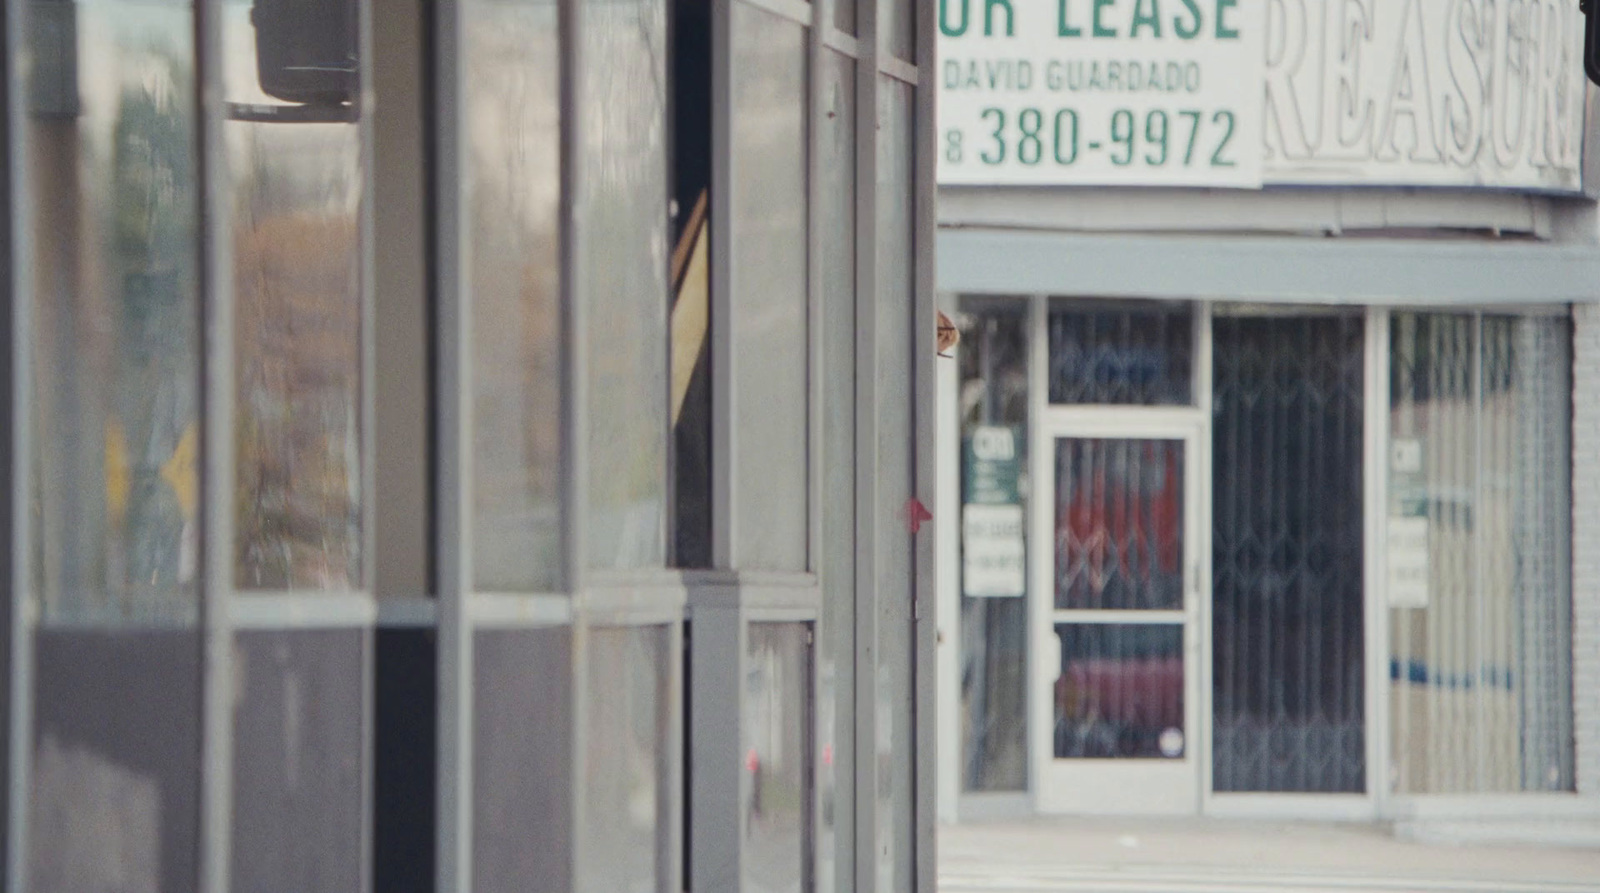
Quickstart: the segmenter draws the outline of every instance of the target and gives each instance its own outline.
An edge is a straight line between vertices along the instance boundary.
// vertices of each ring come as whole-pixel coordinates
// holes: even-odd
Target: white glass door
[[[1034,503],[1033,587],[1032,747],[1037,807],[1041,813],[1191,814],[1198,810],[1200,784],[1198,654],[1199,568],[1198,429],[1191,421],[1110,421],[1047,424],[1033,470],[1043,484]]]

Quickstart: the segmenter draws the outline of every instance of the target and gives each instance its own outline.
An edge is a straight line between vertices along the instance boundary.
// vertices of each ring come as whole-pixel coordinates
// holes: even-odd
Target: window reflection
[[[41,614],[27,641],[31,654],[19,693],[31,718],[31,736],[12,745],[27,752],[28,778],[13,781],[26,791],[25,881],[36,890],[184,891],[197,878],[200,636],[197,629],[199,395],[196,126],[192,8],[188,3],[103,1],[98,3],[38,2],[12,5],[23,18],[24,58],[5,58],[26,81],[28,102],[12,136],[27,194],[7,209],[25,237],[33,329],[15,334],[30,360],[32,574]]]
[[[559,301],[560,108],[557,9],[552,0],[468,1],[463,4],[462,152],[465,295],[471,321],[474,581],[478,589],[496,591],[550,590],[558,584],[560,532],[559,493],[561,319]]]
[[[192,613],[197,547],[198,392],[195,129],[191,9],[176,3],[113,3],[87,8],[51,3],[30,7],[30,97],[27,166],[33,204],[34,369],[35,570],[46,620],[110,620]],[[101,61],[92,79],[78,69],[90,57]]]
[[[222,8],[224,85],[230,114],[223,134],[231,181],[236,353],[236,584],[244,589],[348,590],[361,587],[361,252],[360,209],[362,201],[361,135],[348,110],[338,105],[339,86],[354,76],[336,72],[321,87],[279,69],[304,69],[315,52],[331,53],[326,68],[353,67],[354,3],[313,8],[293,3],[281,19],[265,12],[252,21],[252,6],[243,0],[229,0]],[[327,32],[347,27],[349,46],[341,59]],[[263,80],[274,93],[317,101],[298,106],[286,104],[263,89]]]

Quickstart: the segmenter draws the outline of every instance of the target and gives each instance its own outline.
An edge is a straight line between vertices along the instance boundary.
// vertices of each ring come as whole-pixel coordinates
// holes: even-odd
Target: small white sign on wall
[[[1391,516],[1387,523],[1387,595],[1390,606],[1400,608],[1428,608],[1430,595],[1429,520],[1425,517],[1403,517]]]
[[[1022,506],[969,504],[963,507],[963,564],[962,591],[965,596],[989,598],[1024,596],[1026,589],[1023,529],[1024,515]]]

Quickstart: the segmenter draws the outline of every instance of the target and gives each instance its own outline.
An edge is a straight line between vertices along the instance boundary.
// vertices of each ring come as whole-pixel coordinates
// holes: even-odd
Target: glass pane
[[[582,236],[578,243],[587,318],[589,510],[587,545],[589,565],[606,568],[660,567],[665,564],[666,450],[669,434],[667,372],[667,252],[666,19],[665,0],[585,0],[578,4],[584,68],[578,78],[578,105],[586,110],[584,126],[578,128],[584,170]]]
[[[91,4],[23,3],[9,6],[28,58],[6,57],[7,77],[27,77],[26,105],[15,118],[13,156],[28,184],[30,205],[6,206],[13,226],[29,231],[33,330],[13,334],[31,344],[33,451],[29,498],[34,536],[30,570],[38,612],[32,645],[32,738],[11,745],[30,750],[31,778],[10,780],[27,790],[27,851],[21,855],[30,889],[183,893],[197,889],[201,648],[197,623],[200,379],[194,24],[191,5],[109,1]]]
[[[472,848],[473,889],[485,893],[563,893],[571,888],[569,858],[571,849],[572,703],[571,633],[567,628],[481,631],[473,636],[473,659]]]
[[[1106,440],[1065,438],[1056,440],[1055,605],[1057,609],[1169,610],[1183,608],[1184,566],[1184,443],[1176,440]]]
[[[671,779],[665,761],[672,726],[667,626],[591,629],[589,633],[586,667],[588,699],[583,734],[585,760],[579,800],[585,813],[580,831],[585,835],[574,889],[582,893],[666,893],[679,887],[680,878],[669,876],[668,838],[674,811],[682,807],[670,797]]]
[[[1571,323],[1565,318],[1526,318],[1461,314],[1396,314],[1391,326],[1391,438],[1386,555],[1391,623],[1393,789],[1410,793],[1572,791],[1574,783],[1571,669],[1570,486]]]
[[[811,823],[810,765],[812,700],[811,693],[810,625],[802,623],[753,623],[748,627],[745,704],[743,728],[746,740],[748,780],[745,807],[744,891],[777,893],[810,890],[809,830]]]
[[[1027,360],[1029,325],[1025,302],[968,300],[956,318],[961,331],[958,353],[961,368],[960,405],[964,451],[964,502],[996,501],[1014,517],[1016,535],[995,535],[992,528],[982,542],[964,543],[963,564],[997,554],[1005,559],[1010,581],[964,579],[961,617],[962,743],[964,789],[975,791],[1024,791],[1027,783],[1026,698],[1027,621],[1025,523],[1027,500],[1018,472],[1027,467]],[[1010,449],[997,458],[978,456],[977,442],[1001,431]],[[1003,587],[971,584],[1005,582]],[[988,470],[975,467],[981,462],[994,466]],[[979,505],[977,510],[994,511],[989,505]],[[982,487],[975,479],[983,471]],[[994,474],[997,468],[1012,474]]]
[[[343,893],[360,888],[366,854],[363,779],[363,670],[367,632],[359,630],[242,632],[235,639],[234,669],[239,693],[235,711],[233,753],[232,889],[240,890],[291,890],[306,893]]]
[[[193,629],[143,632],[44,629],[35,638],[34,716],[28,866],[31,890],[113,890],[131,893],[179,893],[196,890],[199,825],[199,637]]]
[[[733,390],[736,433],[737,566],[743,570],[807,571],[808,510],[807,165],[807,99],[806,28],[741,2],[732,6],[733,53],[734,253],[734,331],[737,377]]]
[[[1136,304],[1087,302],[1074,300],[1053,302],[1049,315],[1049,400],[1060,404],[1192,405],[1193,310],[1189,304],[1165,305],[1148,302]]]
[[[249,0],[223,0],[224,94],[230,110],[223,137],[231,183],[236,355],[236,586],[248,590],[349,590],[362,588],[362,369],[361,330],[363,234],[360,211],[363,200],[362,139],[354,118],[357,92],[357,2],[272,7],[293,13],[259,14]]]
[[[914,231],[912,88],[901,82],[880,76],[878,119],[877,246],[878,262],[875,300],[877,304],[877,492],[877,707],[876,751],[880,786],[876,792],[878,848],[877,891],[909,891],[913,882],[913,810],[906,808],[914,799],[913,660],[913,540],[907,525],[908,504],[913,495],[914,381],[913,377]]]
[[[1363,792],[1365,787],[1363,572],[1364,328],[1361,314],[1304,317],[1218,317],[1214,325],[1215,355],[1213,446],[1213,789],[1219,791]]]
[[[45,623],[57,618],[117,623],[158,618],[193,618],[196,587],[199,438],[196,132],[192,11],[188,6],[111,1],[89,6],[37,2],[27,7],[33,65],[30,113],[24,123],[26,171],[34,199],[27,225],[33,229],[33,391],[35,569]]]
[[[559,514],[561,385],[561,321],[559,301],[559,59],[555,0],[462,0],[461,147],[465,294],[472,326],[473,584],[481,591],[550,591],[559,585],[561,521]]]
[[[1053,685],[1055,702],[1054,758],[1128,758],[1181,759],[1187,750],[1184,716],[1185,679],[1182,625],[1055,624],[1055,633],[1061,645],[1061,673]]]
[[[823,253],[822,369],[835,371],[822,376],[822,485],[829,498],[822,501],[822,540],[819,567],[824,602],[818,632],[818,671],[816,787],[821,813],[817,853],[816,887],[821,893],[854,888],[854,867],[846,844],[854,835],[853,761],[855,626],[855,379],[844,371],[854,369],[856,324],[855,119],[856,66],[853,59],[824,49],[821,82],[826,112],[823,117],[821,213],[824,223],[820,249]]]

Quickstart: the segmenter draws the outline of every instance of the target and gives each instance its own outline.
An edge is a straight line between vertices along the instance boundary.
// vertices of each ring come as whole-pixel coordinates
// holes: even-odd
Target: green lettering
[[[1137,38],[1141,32],[1141,28],[1148,27],[1152,32],[1153,37],[1158,39],[1162,36],[1158,5],[1158,0],[1137,0],[1132,23],[1130,29],[1130,37]],[[1147,15],[1145,11],[1147,2],[1150,7]]]
[[[993,36],[993,20],[996,7],[1002,8],[1005,14],[1006,22],[1005,36],[1014,36],[1014,14],[1011,4],[1011,0],[985,0],[985,36]]]
[[[1082,33],[1081,28],[1068,24],[1068,0],[1058,0],[1058,37],[1081,37]]]
[[[1093,0],[1093,26],[1092,33],[1095,38],[1117,38],[1117,31],[1113,28],[1105,28],[1102,24],[1101,17],[1103,10],[1114,5],[1115,0]]]
[[[1181,18],[1175,17],[1173,22],[1174,30],[1178,37],[1184,40],[1192,40],[1198,36],[1203,22],[1202,16],[1196,0],[1180,0],[1187,9],[1192,17],[1192,22],[1186,25]]]
[[[967,30],[969,22],[969,8],[967,0],[939,0],[939,24],[941,32],[944,36],[953,38],[963,36]],[[959,6],[960,17],[959,24],[954,26],[950,25],[948,9],[951,2]]]
[[[1216,0],[1216,35],[1219,40],[1238,40],[1240,35],[1237,29],[1228,27],[1223,20],[1228,11],[1236,7],[1238,0]]]

